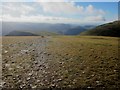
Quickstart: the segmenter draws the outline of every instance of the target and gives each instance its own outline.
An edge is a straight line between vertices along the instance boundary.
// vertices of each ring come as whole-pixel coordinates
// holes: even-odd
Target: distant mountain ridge
[[[9,33],[5,36],[37,36],[39,35],[35,34],[29,32],[17,31],[13,31]]]
[[[4,36],[52,36],[59,35],[59,34],[51,32],[44,31],[43,33],[43,31],[37,32],[33,32],[19,31],[13,31]]]
[[[66,24],[57,24],[43,23],[30,23],[16,22],[3,22],[2,25],[2,35],[6,35],[11,32],[14,31],[18,31],[33,32],[39,32],[44,31],[57,33],[62,34],[65,32],[67,32],[65,31],[75,27],[74,25]]]
[[[56,36],[56,34],[67,35],[77,35],[85,30],[89,29],[90,28],[94,26],[91,25],[83,26],[71,24],[64,24],[60,23],[58,24],[42,23],[32,23],[16,22],[3,22],[2,25],[2,35],[8,35],[10,32],[15,31],[29,32],[35,34],[33,33],[37,34],[42,35],[40,34],[47,35],[51,35],[55,34]]]
[[[116,37],[120,37],[120,21],[116,21],[112,22],[105,24],[97,26],[97,27],[84,32],[80,33],[80,35],[88,35],[101,36],[109,36]]]

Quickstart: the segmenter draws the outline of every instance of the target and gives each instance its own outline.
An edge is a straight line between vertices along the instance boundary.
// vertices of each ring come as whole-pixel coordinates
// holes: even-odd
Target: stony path
[[[46,74],[50,73],[46,70],[49,68],[47,63],[49,62],[46,60],[50,60],[48,58],[49,54],[46,51],[47,42],[49,41],[49,38],[37,38],[28,42],[21,42],[21,43],[23,47],[23,43],[25,43],[23,48],[19,47],[14,47],[14,45],[13,43],[11,49],[12,50],[19,48],[17,49],[19,50],[15,53],[10,55],[3,55],[3,80],[1,84],[2,84],[3,88],[33,88],[42,87],[42,88],[46,87],[47,83],[49,84],[49,82],[46,75]],[[7,54],[11,51],[3,50],[3,54]],[[26,61],[21,61],[20,63],[16,62],[21,59]],[[10,47],[9,45],[8,47]],[[20,51],[19,49],[20,48]],[[8,57],[10,58],[7,58]]]

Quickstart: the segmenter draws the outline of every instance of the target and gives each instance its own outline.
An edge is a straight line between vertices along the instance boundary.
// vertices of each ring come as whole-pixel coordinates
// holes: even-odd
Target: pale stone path
[[[25,43],[23,48],[21,49],[23,50],[19,50],[18,53],[14,53],[13,55],[9,56],[13,58],[9,58],[9,62],[5,63],[7,61],[4,61],[5,60],[7,60],[5,56],[3,61],[3,79],[2,84],[1,82],[3,88],[33,88],[42,87],[46,87],[46,83],[47,85],[49,84],[50,86],[49,80],[48,82],[47,74],[50,72],[46,70],[49,68],[48,63],[47,61],[49,60],[48,55],[48,53],[46,51],[46,47],[48,42],[50,38],[49,37],[45,37],[43,38],[36,38],[28,42],[23,42]],[[13,64],[13,62],[17,62],[15,61],[20,57],[24,59],[22,60],[26,60],[28,59],[24,58],[24,56],[26,57],[25,55],[29,56],[32,55],[32,56],[31,60],[28,60],[30,62],[26,63],[19,63],[19,65],[16,65],[17,69],[15,68],[11,68]],[[12,75],[8,75],[9,73],[7,72],[4,72],[4,70],[6,71],[7,69],[9,70],[16,69],[13,72],[17,72],[17,70],[20,71],[24,72],[25,70],[25,73],[21,73],[20,75],[19,71],[18,73],[13,73],[11,72],[10,74]],[[9,81],[9,80],[8,76],[13,80],[11,81]],[[12,48],[16,48],[16,47],[10,47]],[[22,40],[21,43],[23,43]],[[20,47],[17,47],[17,49],[18,48]],[[15,63],[14,64],[15,66]]]

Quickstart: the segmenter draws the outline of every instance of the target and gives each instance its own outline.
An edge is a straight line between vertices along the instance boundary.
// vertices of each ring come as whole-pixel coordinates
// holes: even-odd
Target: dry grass
[[[79,88],[79,87],[83,88],[98,87],[115,88],[119,87],[120,82],[118,78],[118,69],[119,71],[118,62],[118,48],[120,49],[118,46],[118,38],[109,37],[105,37],[85,36],[53,36],[55,37],[51,37],[51,38],[47,44],[46,50],[47,50],[45,54],[47,55],[46,60],[48,64],[48,68],[46,70],[42,70],[48,73],[44,75],[46,76],[45,77],[39,78],[39,76],[41,72],[36,76],[31,76],[36,78],[34,79],[36,80],[31,81],[33,85],[36,84],[40,84],[35,81],[40,79],[40,81],[45,80],[43,81],[44,83],[45,81],[44,86],[35,85],[39,88],[44,87],[46,88],[51,86],[61,88],[61,87],[72,88]],[[34,43],[31,41],[40,37],[36,37],[32,36],[34,37],[3,37],[3,51],[2,56],[3,54],[3,67],[4,65],[3,72],[3,78],[6,82],[7,80],[8,87],[15,87],[18,85],[17,80],[13,80],[13,77],[17,77],[15,76],[17,75],[21,75],[21,80],[25,81],[29,72],[35,67],[31,67],[31,63],[34,64],[32,58],[35,58],[34,52],[32,52],[28,54],[24,54],[21,56],[16,57],[18,58],[10,57],[19,54],[19,52],[27,47],[28,49]],[[11,64],[12,70],[10,70],[4,66],[8,63]],[[10,79],[5,77],[10,75],[13,75]],[[20,64],[22,68],[17,69],[19,68],[16,66],[20,66]],[[9,53],[4,53],[5,51],[6,49]],[[26,86],[30,83],[26,82]]]
[[[3,36],[2,39],[2,44],[5,44],[3,45],[8,44],[13,44],[18,43],[23,41],[24,42],[35,39],[36,38],[38,38],[38,35],[37,37],[35,36]]]
[[[54,59],[50,62],[51,67],[54,67],[54,72],[56,68],[56,72],[60,74],[60,76],[63,76],[63,81],[61,85],[62,86],[67,85],[65,86],[78,87],[108,87],[106,88],[114,87],[114,88],[118,87],[118,82],[119,84],[118,77],[118,69],[119,71],[118,64],[118,38],[108,37],[103,37],[85,36],[63,36],[61,37],[55,37],[54,36],[53,41],[50,42],[49,51],[50,52],[54,55]],[[61,64],[61,62],[62,62],[64,63]],[[60,64],[57,63],[59,63],[60,61]]]

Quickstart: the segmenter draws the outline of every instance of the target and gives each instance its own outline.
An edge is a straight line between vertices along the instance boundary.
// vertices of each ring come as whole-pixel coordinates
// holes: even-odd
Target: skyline
[[[118,3],[116,2],[13,2],[5,2],[1,4],[2,8],[2,14],[1,18],[2,21],[11,22],[25,22],[42,23],[62,23],[79,24],[100,24],[112,21],[118,20]]]

